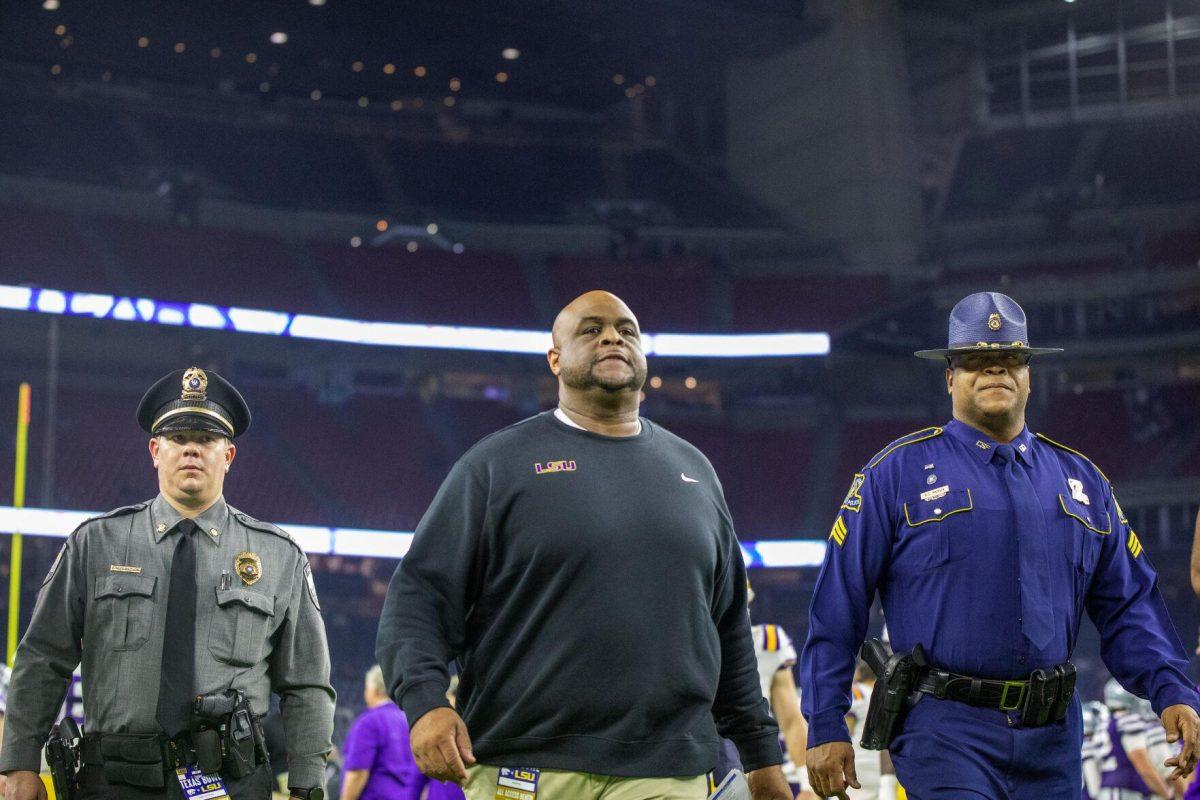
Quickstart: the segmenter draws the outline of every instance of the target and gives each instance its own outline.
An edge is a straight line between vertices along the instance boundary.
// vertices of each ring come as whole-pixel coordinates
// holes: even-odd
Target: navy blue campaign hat
[[[1025,312],[1012,298],[998,292],[979,292],[965,297],[954,306],[949,316],[948,345],[945,349],[932,349],[917,351],[916,356],[927,359],[941,359],[951,356],[973,352],[1018,352],[1028,355],[1039,355],[1063,352],[1061,348],[1035,348],[1029,346]]]
[[[191,430],[207,431],[233,439],[246,431],[251,421],[250,411],[243,397],[233,385],[216,373],[195,367],[184,370],[176,370],[162,377],[144,394],[137,411],[137,418],[140,426],[153,436],[174,431]]]

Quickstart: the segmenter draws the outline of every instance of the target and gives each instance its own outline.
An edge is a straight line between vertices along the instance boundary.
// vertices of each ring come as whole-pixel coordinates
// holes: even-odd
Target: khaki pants
[[[468,768],[468,779],[464,788],[467,800],[705,800],[710,789],[707,775],[673,778],[629,778],[559,770],[544,769],[539,771],[536,783],[536,795],[527,789],[499,784],[499,768],[481,764]],[[519,774],[515,783],[523,783]]]

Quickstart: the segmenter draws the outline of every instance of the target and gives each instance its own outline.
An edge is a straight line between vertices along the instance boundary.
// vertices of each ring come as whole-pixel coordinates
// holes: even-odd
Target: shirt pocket
[[[905,501],[902,508],[906,528],[902,541],[906,554],[903,560],[918,570],[934,568],[962,558],[967,554],[967,530],[970,526],[974,503],[970,488],[947,493],[939,498],[927,500],[918,498]]]
[[[209,633],[209,649],[218,660],[234,666],[248,667],[256,664],[262,660],[270,622],[274,614],[275,597],[244,588],[216,589],[216,605]]]
[[[1067,539],[1063,548],[1064,553],[1069,561],[1078,569],[1088,574],[1095,570],[1102,544],[1102,537],[1112,533],[1112,521],[1108,512],[1095,509],[1063,494],[1058,494],[1058,520]]]
[[[110,643],[113,651],[130,651],[139,649],[147,640],[154,609],[154,592],[157,578],[153,576],[122,573],[104,574],[97,580],[94,596],[101,640]]]

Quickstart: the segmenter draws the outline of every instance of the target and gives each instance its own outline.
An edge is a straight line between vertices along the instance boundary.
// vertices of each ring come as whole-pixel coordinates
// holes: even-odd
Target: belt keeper
[[[971,704],[977,704],[979,700],[982,691],[983,685],[982,679],[975,677],[971,678],[970,688],[968,694],[968,702]]]

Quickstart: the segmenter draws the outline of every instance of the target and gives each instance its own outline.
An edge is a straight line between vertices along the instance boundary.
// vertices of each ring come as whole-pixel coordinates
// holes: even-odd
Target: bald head
[[[631,321],[637,328],[637,320],[627,305],[618,296],[603,290],[592,290],[577,297],[561,310],[554,321],[552,332],[553,343],[556,348],[560,348],[567,335],[575,329],[581,320],[590,317],[600,319],[608,318]]]
[[[571,394],[578,403],[590,402],[606,405],[618,402],[622,405],[640,401],[639,394],[646,377],[646,364],[638,322],[632,311],[620,298],[606,291],[594,290],[579,296],[560,311],[552,329],[553,346],[547,355],[550,368],[560,381],[560,398],[565,393]]]

